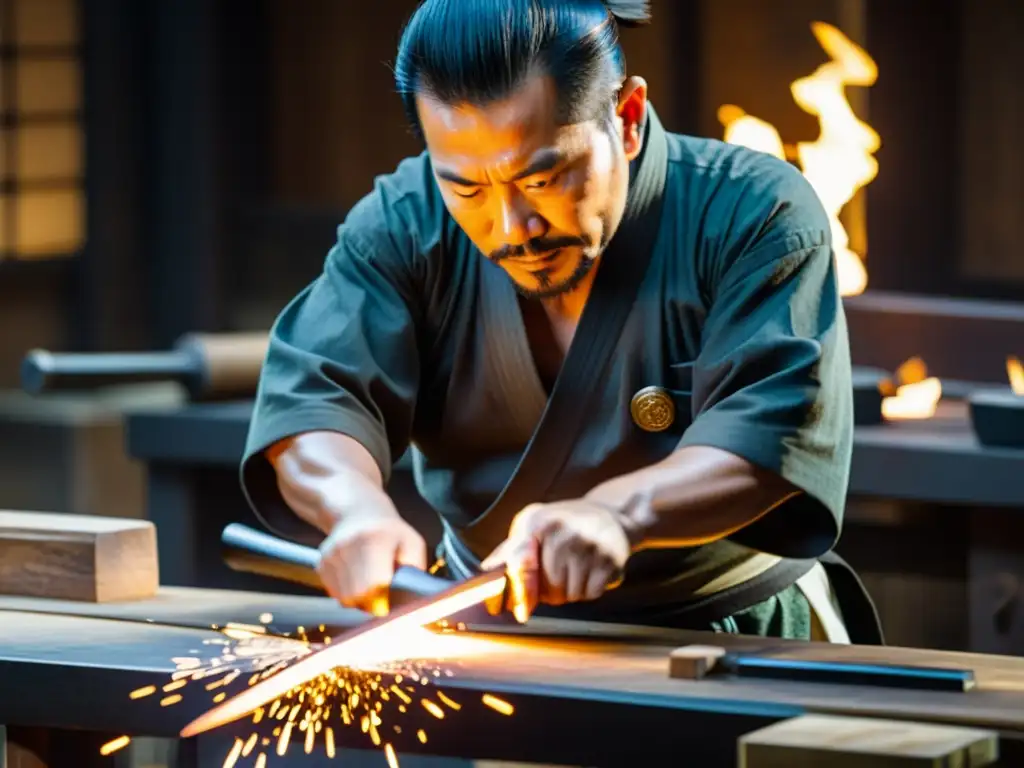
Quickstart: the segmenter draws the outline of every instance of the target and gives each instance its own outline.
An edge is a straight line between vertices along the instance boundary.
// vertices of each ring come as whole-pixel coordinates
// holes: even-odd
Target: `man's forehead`
[[[419,93],[416,98],[421,120],[425,130],[429,127],[439,132],[456,133],[503,133],[551,129],[555,127],[557,95],[551,78],[544,76],[532,76],[507,96],[483,105],[467,103],[446,103],[432,96],[428,91]]]
[[[490,164],[510,164],[524,160],[537,151],[548,149],[560,149],[568,152],[582,126],[562,126],[557,121],[557,96],[550,77],[533,76],[506,98],[482,106],[467,103],[445,104],[426,93],[416,96],[421,125],[431,154],[438,158],[444,157],[465,162],[486,161]]]

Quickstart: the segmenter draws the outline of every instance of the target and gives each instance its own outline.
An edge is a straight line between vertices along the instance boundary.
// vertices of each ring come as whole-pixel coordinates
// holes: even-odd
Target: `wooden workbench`
[[[475,758],[526,760],[590,765],[653,764],[658,755],[684,750],[700,765],[732,765],[737,737],[763,726],[807,712],[835,713],[983,727],[1001,732],[1005,750],[1024,737],[1024,659],[893,648],[856,647],[566,622],[536,619],[526,627],[500,627],[486,654],[443,664],[452,674],[431,680],[464,708],[442,722],[412,706],[402,732],[391,737],[396,749]],[[175,668],[172,658],[217,651],[203,643],[223,637],[211,624],[256,623],[262,613],[273,613],[272,628],[284,632],[324,624],[330,631],[355,626],[364,616],[321,598],[167,588],[156,599],[116,607],[0,597],[0,723],[173,737],[186,722],[210,706],[209,694],[186,699],[175,707],[160,707],[155,698],[129,702],[127,693],[143,685],[164,685]],[[667,674],[669,650],[693,642],[793,658],[860,661],[973,669],[979,686],[967,693],[944,693],[725,678],[688,681],[670,679]],[[507,717],[479,704],[485,691],[514,704],[515,714]],[[372,746],[356,727],[338,733],[339,741],[353,747]],[[246,721],[211,733],[211,737],[231,740],[253,728]],[[429,727],[430,743],[422,746],[413,735],[419,727]]]

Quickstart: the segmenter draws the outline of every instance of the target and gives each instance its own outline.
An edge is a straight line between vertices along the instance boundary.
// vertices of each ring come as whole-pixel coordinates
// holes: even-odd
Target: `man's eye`
[[[554,185],[560,177],[560,174],[556,174],[546,179],[541,179],[529,182],[527,185],[527,189],[543,189]]]
[[[468,199],[475,197],[479,194],[479,189],[453,188],[454,194],[461,198]]]

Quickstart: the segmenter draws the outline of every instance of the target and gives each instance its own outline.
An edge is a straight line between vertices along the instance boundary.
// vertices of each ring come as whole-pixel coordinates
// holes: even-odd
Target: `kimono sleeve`
[[[853,405],[849,346],[828,220],[813,190],[803,180],[786,177],[763,202],[768,212],[755,237],[746,237],[742,246],[727,250],[711,292],[712,299],[703,329],[701,351],[694,365],[694,420],[682,438],[682,445],[716,446],[780,475],[803,493],[729,538],[757,550],[792,558],[816,558],[833,548],[841,529],[849,477],[853,432]]]
[[[417,340],[417,298],[409,263],[389,235],[360,232],[354,222],[346,222],[326,259],[323,273],[285,308],[273,325],[241,469],[242,486],[254,511],[268,528],[287,538],[318,542],[322,537],[289,510],[278,490],[275,472],[263,452],[284,438],[319,429],[347,434],[364,446],[376,461],[386,482],[393,464],[407,448],[419,385],[419,358]]]

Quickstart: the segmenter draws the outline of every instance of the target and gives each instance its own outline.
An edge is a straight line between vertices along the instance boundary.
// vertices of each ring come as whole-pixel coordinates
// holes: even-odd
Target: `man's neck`
[[[540,300],[546,312],[552,319],[557,318],[567,322],[577,323],[582,315],[587,301],[589,297],[595,276],[600,264],[599,261],[588,273],[573,290],[553,297]]]

